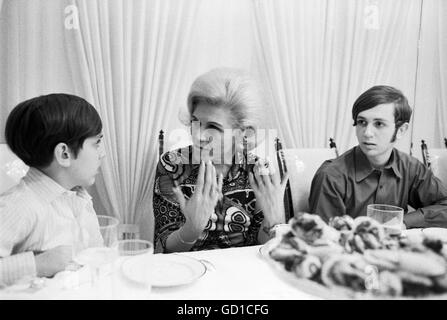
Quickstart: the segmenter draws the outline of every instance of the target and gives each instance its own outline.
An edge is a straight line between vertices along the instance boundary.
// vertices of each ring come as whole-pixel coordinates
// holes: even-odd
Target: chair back
[[[121,240],[140,239],[140,230],[139,225],[135,224],[120,224],[118,227],[118,236],[119,240]]]
[[[283,178],[286,172],[289,172],[285,159],[284,152],[280,139],[277,137],[275,140],[276,166],[279,171],[281,179]],[[290,185],[290,181],[287,181],[285,190],[284,199],[285,218],[285,222],[287,222],[294,216],[294,212]]]
[[[192,145],[192,137],[184,132],[184,130],[171,131],[169,135],[167,140],[165,139],[166,131],[161,130],[159,131],[158,142],[159,156],[166,152],[183,148]]]
[[[428,152],[430,156],[430,168],[435,176],[439,178],[447,189],[447,149],[439,148],[440,149],[429,148]]]
[[[336,153],[334,148],[304,148],[300,149],[285,149],[283,150],[285,162],[289,173],[289,179],[291,194],[294,215],[296,216],[298,212],[308,212],[309,210],[308,201],[312,180],[316,172],[325,160],[333,159],[336,158]]]
[[[15,185],[19,183],[20,179],[28,172],[29,167],[22,162],[9,148],[6,144],[0,144],[0,194],[4,192]]]
[[[421,140],[421,148],[422,162],[428,167],[430,167],[430,156],[428,151],[428,147],[424,140]]]
[[[335,150],[335,154],[337,158],[339,155],[338,149],[336,144],[333,138],[330,138],[329,141],[330,142],[329,147],[334,149]]]
[[[164,132],[165,131],[161,130],[160,129],[158,138],[159,146],[159,155],[160,157],[163,153],[164,151]]]

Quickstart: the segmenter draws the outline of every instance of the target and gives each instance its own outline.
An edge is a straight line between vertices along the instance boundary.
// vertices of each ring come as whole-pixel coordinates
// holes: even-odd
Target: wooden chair
[[[333,138],[329,138],[330,143],[329,146],[329,147],[334,149],[335,150],[335,154],[337,158],[339,155],[339,153],[335,142]]]
[[[441,180],[441,181],[447,188],[447,149],[443,148],[428,148],[428,147],[424,140],[421,140],[421,149],[423,161],[424,165],[431,169],[434,175]]]
[[[308,201],[312,179],[318,169],[325,160],[336,158],[337,156],[335,148],[308,148],[282,149],[281,143],[279,145],[277,154],[278,160],[278,166],[282,175],[284,171],[289,171],[289,181],[286,190],[285,199],[284,199],[287,217],[292,217],[296,215],[300,212],[309,212]]]
[[[140,234],[139,225],[135,224],[120,224],[118,227],[118,236],[119,240],[139,239],[140,239]]]
[[[159,143],[159,156],[161,156],[163,154],[164,150],[164,131],[162,130],[160,130],[158,139]]]
[[[275,138],[275,147],[277,158],[277,162],[281,178],[284,176],[285,172],[288,172],[287,164],[285,160],[285,157],[282,145],[279,138]],[[288,222],[294,215],[293,203],[290,185],[290,179],[287,181],[284,198],[285,215],[285,221]]]
[[[430,167],[430,159],[428,151],[428,148],[424,140],[421,140],[421,150],[423,162],[427,167]]]

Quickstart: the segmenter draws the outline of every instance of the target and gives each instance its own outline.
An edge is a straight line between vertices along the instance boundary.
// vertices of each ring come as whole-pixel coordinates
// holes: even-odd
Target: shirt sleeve
[[[13,284],[16,281],[27,276],[34,277],[36,274],[36,269],[34,256],[33,252],[25,252],[17,254],[12,254],[15,246],[19,243],[26,237],[31,226],[31,219],[25,219],[25,217],[30,218],[32,215],[23,214],[23,210],[14,206],[8,206],[4,203],[0,203],[0,286],[5,286]]]
[[[6,286],[11,285],[15,282],[25,277],[31,277],[31,278],[36,276],[36,271],[35,260],[33,252],[24,252],[17,254],[1,258],[0,259],[0,286]]]
[[[312,181],[309,199],[309,211],[322,217],[327,223],[331,217],[340,216],[346,214],[346,208],[344,203],[342,194],[335,178],[331,176],[324,170],[320,168],[315,175]]]
[[[154,229],[154,250],[156,253],[161,252],[166,252],[166,244],[167,238],[184,224],[185,218],[176,199],[172,190],[174,186],[172,175],[166,171],[161,163],[158,163],[155,179],[153,197]]]
[[[437,177],[436,178],[430,169],[419,163],[414,170],[415,179],[409,195],[409,205],[416,209],[415,211],[407,213],[404,217],[404,221],[407,228],[428,227],[442,227],[447,228],[447,189]]]

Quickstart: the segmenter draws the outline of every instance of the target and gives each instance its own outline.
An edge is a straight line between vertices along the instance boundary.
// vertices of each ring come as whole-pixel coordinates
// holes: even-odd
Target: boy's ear
[[[404,134],[405,134],[409,127],[409,123],[407,122],[406,122],[403,124],[398,128],[396,136],[397,140],[401,139]]]
[[[70,150],[66,143],[58,143],[55,148],[54,151],[54,158],[57,163],[63,167],[69,167],[71,164],[71,159],[72,155]]]

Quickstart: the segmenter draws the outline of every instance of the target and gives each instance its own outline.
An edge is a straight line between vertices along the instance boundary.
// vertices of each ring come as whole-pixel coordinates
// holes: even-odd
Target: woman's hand
[[[264,226],[271,227],[277,224],[285,223],[284,194],[289,175],[286,171],[282,181],[281,180],[278,170],[274,170],[272,166],[260,159],[255,165],[254,170],[254,175],[250,171],[249,176],[249,181],[252,187],[256,197],[256,207],[262,210],[264,215]]]
[[[186,241],[194,241],[204,230],[214,210],[220,196],[221,198],[223,178],[221,174],[217,180],[216,175],[216,170],[211,161],[207,161],[206,164],[202,161],[200,165],[195,191],[189,200],[186,200],[178,184],[173,190],[182,211],[186,219],[185,225],[182,228],[182,238]]]

